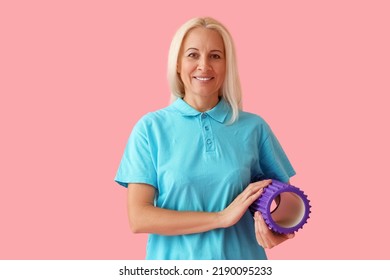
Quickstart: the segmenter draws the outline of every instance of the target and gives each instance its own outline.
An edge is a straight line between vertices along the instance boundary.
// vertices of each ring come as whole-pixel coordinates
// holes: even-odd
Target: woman
[[[280,145],[267,124],[260,116],[241,111],[241,92],[232,37],[222,24],[211,18],[197,18],[187,21],[175,34],[170,47],[168,65],[168,76],[172,93],[172,105],[146,115],[134,126],[115,179],[120,184],[128,188],[128,213],[131,230],[136,233],[149,233],[146,259],[266,259],[264,248],[270,248],[294,236],[276,234],[269,230],[258,211],[253,217],[248,208],[261,194],[263,188],[272,183],[268,178],[287,182],[295,173]]]

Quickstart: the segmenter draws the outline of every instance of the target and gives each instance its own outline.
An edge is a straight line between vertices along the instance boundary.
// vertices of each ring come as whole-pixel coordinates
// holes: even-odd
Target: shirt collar
[[[226,101],[222,98],[221,99],[216,106],[209,110],[205,112],[204,113],[205,113],[215,120],[221,123],[223,123],[225,120],[230,111],[230,107]],[[172,105],[176,110],[180,112],[182,116],[190,116],[195,117],[203,113],[196,110],[192,107],[181,98],[178,98]]]

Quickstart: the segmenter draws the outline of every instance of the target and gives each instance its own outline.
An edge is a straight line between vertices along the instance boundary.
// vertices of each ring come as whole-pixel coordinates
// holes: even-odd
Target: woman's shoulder
[[[258,126],[267,126],[268,128],[268,124],[263,117],[257,114],[250,112],[244,111],[240,111],[239,117],[238,121],[247,124],[245,125],[252,124]]]
[[[244,111],[241,111],[239,117],[238,122],[240,129],[241,129],[250,133],[253,135],[258,135],[259,139],[260,142],[264,142],[270,135],[274,135],[271,128],[267,121],[261,116],[255,113],[248,112]]]
[[[174,110],[173,111],[170,104],[169,106],[145,113],[143,116],[141,116],[137,122],[137,125],[148,125],[152,124],[157,125],[155,124],[165,123],[171,119],[175,117]]]

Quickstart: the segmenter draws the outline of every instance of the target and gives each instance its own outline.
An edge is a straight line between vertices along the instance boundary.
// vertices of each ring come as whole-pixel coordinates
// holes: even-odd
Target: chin
[[[200,89],[192,91],[195,92],[197,95],[205,97],[219,96],[218,91],[205,89],[206,88],[202,88]]]

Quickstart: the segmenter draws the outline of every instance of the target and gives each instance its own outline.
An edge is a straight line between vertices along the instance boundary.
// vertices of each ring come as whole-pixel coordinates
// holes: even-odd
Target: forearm
[[[242,216],[247,210],[250,205],[260,196],[262,189],[269,184],[272,180],[265,180],[258,182],[252,183],[239,195],[226,208],[219,212],[207,212],[181,211],[171,210],[155,207],[153,203],[155,194],[155,190],[152,186],[144,184],[129,184],[128,189],[128,215],[131,228],[134,233],[151,233],[165,235],[178,235],[198,233],[220,228],[227,228],[237,223]]]
[[[132,231],[136,233],[151,233],[165,235],[177,235],[199,233],[223,227],[223,222],[220,213],[216,212],[208,212],[178,211],[159,208],[152,205],[145,205],[145,206],[133,211],[129,210],[129,218]]]

